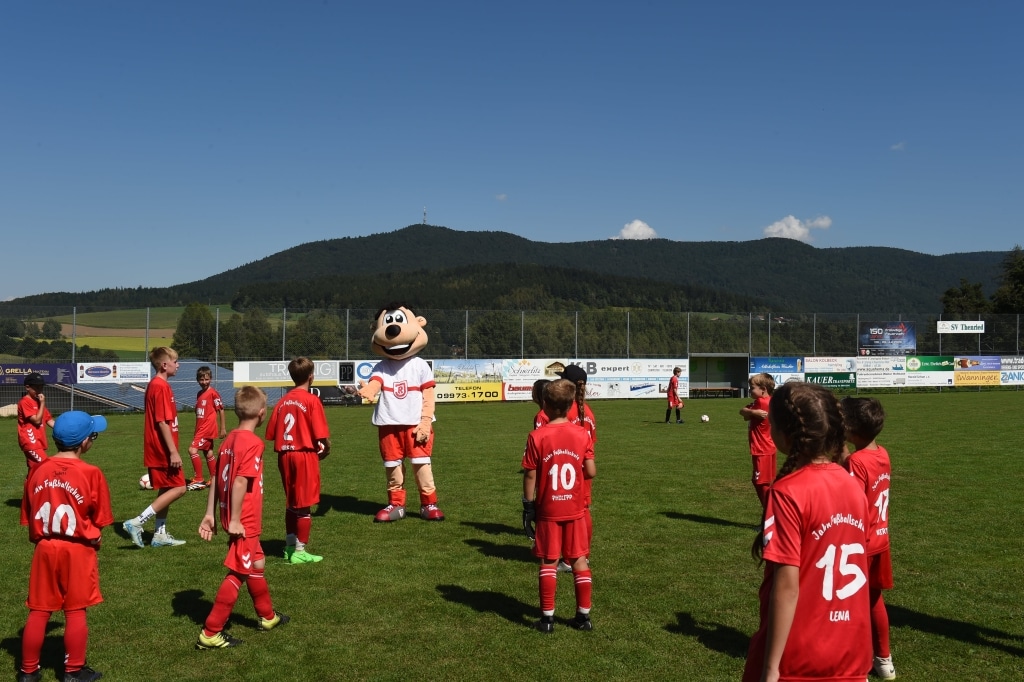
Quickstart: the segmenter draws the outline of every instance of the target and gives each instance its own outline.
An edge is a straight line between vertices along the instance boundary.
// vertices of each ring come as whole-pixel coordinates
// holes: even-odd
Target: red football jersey
[[[582,518],[585,507],[583,464],[585,459],[593,459],[593,449],[591,437],[584,428],[570,422],[553,423],[530,432],[522,462],[523,470],[536,470],[537,481],[536,510],[538,519],[560,521]]]
[[[101,529],[113,523],[109,489],[102,471],[94,465],[79,459],[60,457],[51,457],[34,469],[25,484],[21,514],[21,523],[28,526],[30,539],[34,544],[45,538],[56,538],[98,544],[101,537]]]
[[[762,665],[769,601],[776,565],[796,566],[799,570],[799,596],[791,628],[780,663],[781,680],[825,679],[832,680],[864,680],[871,667],[872,650],[868,582],[866,527],[869,519],[866,498],[842,466],[829,463],[807,465],[775,482],[769,492],[764,525],[764,558],[767,562],[761,590],[761,624],[751,643],[751,651],[761,650],[761,660],[749,660],[746,679]]]
[[[178,422],[176,405],[172,389],[167,381],[162,376],[156,376],[147,385],[144,402],[145,406],[144,433],[144,465],[148,468],[165,468],[169,466],[170,454],[157,426],[158,422],[168,422],[171,427],[173,442],[176,450],[178,446]]]
[[[854,478],[863,489],[867,497],[870,521],[868,528],[868,534],[871,539],[871,548],[868,555],[875,555],[888,549],[890,545],[889,539],[888,512],[890,493],[891,465],[889,456],[885,448],[879,446],[876,450],[863,449],[855,452],[846,460],[846,466]]]
[[[304,387],[296,387],[288,392],[275,406],[267,425],[265,440],[274,441],[274,450],[278,453],[289,451],[307,451],[318,452],[317,440],[329,438],[329,433],[322,402]]]
[[[246,533],[246,537],[258,537],[262,531],[264,443],[262,439],[251,431],[237,429],[231,432],[220,447],[217,463],[217,496],[221,526],[226,532],[231,520],[230,515],[231,507],[230,497],[233,483],[237,477],[249,478],[249,487],[243,499],[240,519]]]
[[[748,437],[751,455],[770,455],[776,453],[776,447],[771,437],[771,428],[768,418],[752,417],[748,422]],[[770,396],[763,396],[755,399],[747,408],[768,411],[770,403]]]
[[[200,391],[197,396],[195,408],[196,423],[194,440],[205,439],[212,440],[218,437],[217,413],[221,412],[224,408],[221,396],[214,388],[210,387],[204,391]]]
[[[39,412],[39,402],[27,394],[19,400],[17,407],[18,437],[19,445],[23,451],[33,451],[40,450],[45,451],[47,448],[46,425],[53,418],[48,408],[44,408],[41,425],[37,427],[27,419]]]
[[[588,433],[591,437],[593,442],[597,443],[596,430],[596,420],[589,406],[584,403],[584,419],[581,425]],[[566,417],[569,422],[575,423],[579,423],[579,412],[577,403],[573,402],[568,411]],[[549,423],[550,419],[544,410],[540,410],[535,417],[534,424],[534,428],[538,428]]]

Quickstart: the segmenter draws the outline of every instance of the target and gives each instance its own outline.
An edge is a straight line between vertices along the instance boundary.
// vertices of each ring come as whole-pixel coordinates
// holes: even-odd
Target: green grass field
[[[225,537],[204,544],[196,535],[206,493],[190,493],[172,507],[168,528],[189,543],[182,548],[137,549],[120,532],[120,521],[141,511],[153,496],[136,488],[141,466],[141,415],[115,416],[88,458],[102,466],[110,482],[117,525],[105,531],[100,561],[104,603],[90,610],[89,662],[110,680],[408,680],[542,679],[547,680],[737,680],[757,621],[757,588],[762,574],[748,552],[761,512],[749,480],[749,461],[740,400],[689,400],[683,425],[665,425],[662,401],[594,402],[598,425],[593,554],[595,631],[581,634],[564,625],[574,612],[571,578],[560,575],[556,633],[543,636],[529,627],[537,617],[537,566],[520,531],[521,457],[533,404],[439,405],[434,473],[446,522],[429,524],[414,516],[394,524],[373,524],[372,515],[384,504],[383,475],[368,407],[328,409],[335,451],[323,464],[323,499],[315,515],[310,549],[326,557],[319,565],[289,566],[279,557],[283,546],[283,497],[275,467],[267,467],[263,545],[268,554],[267,577],[276,608],[294,619],[279,631],[258,633],[248,594],[240,596],[230,631],[246,643],[234,650],[194,652],[194,642],[224,573]],[[894,659],[900,680],[1024,680],[1024,469],[1020,462],[1022,392],[881,395],[890,418],[881,437],[893,458],[891,517],[895,589],[888,594]],[[8,586],[0,597],[3,666],[11,672],[19,659],[31,546],[17,520],[24,467],[11,418],[0,422],[8,464],[2,476],[1,566]],[[62,617],[56,613],[43,650],[44,679],[52,680],[62,663]],[[192,435],[193,416],[181,415],[183,443]]]

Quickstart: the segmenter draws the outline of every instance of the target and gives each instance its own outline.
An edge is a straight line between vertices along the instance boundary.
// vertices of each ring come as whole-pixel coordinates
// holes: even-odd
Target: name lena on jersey
[[[829,620],[832,622],[846,622],[850,621],[850,612],[847,610],[843,611],[830,611]]]

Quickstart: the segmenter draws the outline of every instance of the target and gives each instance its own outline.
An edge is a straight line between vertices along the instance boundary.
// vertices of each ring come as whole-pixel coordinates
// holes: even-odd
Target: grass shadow
[[[739,528],[757,531],[761,528],[760,524],[750,524],[693,514],[688,514],[669,511],[661,513],[667,518],[675,520],[682,520],[713,525]]]
[[[187,618],[200,627],[204,625],[205,621],[213,606],[213,602],[205,598],[203,590],[191,589],[175,592],[171,602],[173,616]],[[253,629],[258,629],[258,623],[254,618],[241,615],[233,611],[224,629],[229,630],[233,622]],[[245,598],[244,589],[240,591],[240,600]]]
[[[351,496],[339,496],[321,493],[320,501],[312,515],[316,517],[325,516],[329,511],[333,511],[373,517],[385,504],[381,502],[373,502],[359,499]]]
[[[890,627],[908,627],[926,633],[938,635],[959,641],[969,645],[984,646],[999,650],[1016,657],[1024,657],[1024,646],[1011,645],[1007,642],[1024,642],[1024,635],[1016,635],[1003,631],[967,622],[926,614],[893,604],[887,602],[886,607],[889,617]]]
[[[494,543],[484,540],[470,538],[463,540],[466,544],[477,549],[482,554],[489,557],[528,563],[536,563],[537,559],[533,556],[532,551],[529,547],[519,545],[499,544]]]
[[[20,509],[22,505],[22,498],[21,497],[17,498],[11,498],[5,501],[5,505],[9,507]]]
[[[532,616],[537,615],[537,606],[527,604],[519,600],[504,594],[487,590],[469,590],[457,585],[439,585],[435,588],[445,600],[467,606],[480,613],[493,613],[514,624],[529,627],[533,626]]]
[[[63,635],[50,635],[52,631],[63,628],[64,622],[51,620],[46,625],[46,634],[40,654],[40,672],[44,669],[48,662],[53,662],[50,667],[56,679],[63,679],[64,655],[65,655]],[[0,641],[0,648],[7,652],[13,661],[14,669],[16,676],[20,671],[21,651],[23,627],[18,636],[5,638]]]
[[[483,522],[461,521],[461,525],[470,527],[489,535],[502,535],[506,534],[513,535],[524,535],[524,531],[519,527],[512,526],[505,524]]]
[[[695,638],[702,645],[708,649],[725,654],[733,658],[743,659],[747,655],[750,637],[737,629],[719,623],[699,621],[694,618],[692,614],[684,612],[676,612],[677,622],[666,625],[664,629],[669,632]]]

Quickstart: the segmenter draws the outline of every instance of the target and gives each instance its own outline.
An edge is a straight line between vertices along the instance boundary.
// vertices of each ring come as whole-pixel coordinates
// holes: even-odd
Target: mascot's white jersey
[[[435,383],[432,371],[427,362],[418,356],[399,360],[383,359],[374,366],[370,381],[379,381],[383,387],[374,411],[372,422],[376,426],[399,425],[413,426],[419,424],[422,415],[423,401],[423,390],[434,387]]]

